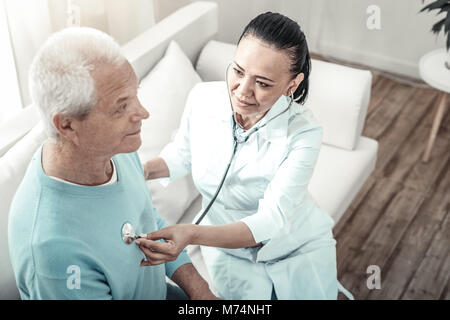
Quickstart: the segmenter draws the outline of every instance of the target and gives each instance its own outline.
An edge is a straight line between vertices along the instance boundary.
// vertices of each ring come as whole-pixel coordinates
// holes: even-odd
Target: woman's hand
[[[143,164],[143,168],[144,172],[145,180],[148,180],[160,178],[169,177],[170,173],[167,165],[165,161],[161,157],[157,157],[157,158],[152,159]]]
[[[180,224],[176,225],[170,226],[142,236],[135,241],[136,243],[146,256],[147,261],[141,261],[141,266],[147,266],[156,265],[176,260],[178,256],[185,247],[190,244],[193,234],[193,229],[194,225],[190,224]],[[155,241],[163,238],[166,242]]]

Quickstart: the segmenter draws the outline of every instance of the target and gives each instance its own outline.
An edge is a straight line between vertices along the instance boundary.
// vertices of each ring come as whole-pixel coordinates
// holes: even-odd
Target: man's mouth
[[[133,133],[127,135],[129,136],[136,135],[140,134],[141,130],[139,128],[139,130]]]

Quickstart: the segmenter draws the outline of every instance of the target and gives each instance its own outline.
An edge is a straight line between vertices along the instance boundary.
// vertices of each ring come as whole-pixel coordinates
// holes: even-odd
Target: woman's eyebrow
[[[276,82],[266,77],[258,75],[255,75],[255,77],[267,80],[272,82]],[[240,66],[236,61],[233,61],[238,67],[244,71],[246,70]]]

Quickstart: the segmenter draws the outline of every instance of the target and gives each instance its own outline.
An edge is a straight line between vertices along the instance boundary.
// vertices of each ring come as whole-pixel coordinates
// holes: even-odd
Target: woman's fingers
[[[169,253],[173,248],[173,242],[164,242],[149,240],[139,238],[135,241],[138,246],[147,248],[148,249],[152,251],[155,251],[165,253]]]
[[[163,242],[141,239],[137,239],[135,244],[139,245],[140,250],[146,255],[147,261],[141,262],[141,266],[147,266],[156,265],[175,260],[178,256],[176,248],[173,242],[169,240],[169,242],[163,243]]]
[[[171,229],[170,227],[166,227],[166,228],[161,229],[147,234],[147,239],[152,240],[167,239],[171,239],[172,237],[172,235],[170,231]]]
[[[176,256],[174,255],[156,252],[157,251],[152,251],[144,247],[140,247],[141,251],[145,254],[148,260],[156,261],[163,260],[166,262],[168,261],[172,261],[176,259]]]

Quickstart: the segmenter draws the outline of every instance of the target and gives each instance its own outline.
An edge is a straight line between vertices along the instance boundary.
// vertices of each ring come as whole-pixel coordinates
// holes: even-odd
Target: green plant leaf
[[[445,20],[445,31],[443,32],[448,33],[449,33],[450,29],[450,11],[449,13],[448,11],[447,16]]]
[[[422,8],[420,12],[426,11],[424,10],[431,11],[436,9],[440,9],[445,6],[445,5],[450,3],[450,1],[448,0],[437,0],[429,4],[423,8]]]
[[[443,28],[445,21],[446,23],[446,18],[445,18],[441,20],[435,24],[433,26],[431,30],[434,33],[432,34],[437,34],[442,30],[442,26]]]
[[[436,15],[438,15],[444,12],[447,12],[447,14],[450,10],[450,3],[445,5],[444,5]]]
[[[446,48],[448,52],[450,49],[450,33],[448,33],[447,35],[447,39]]]

